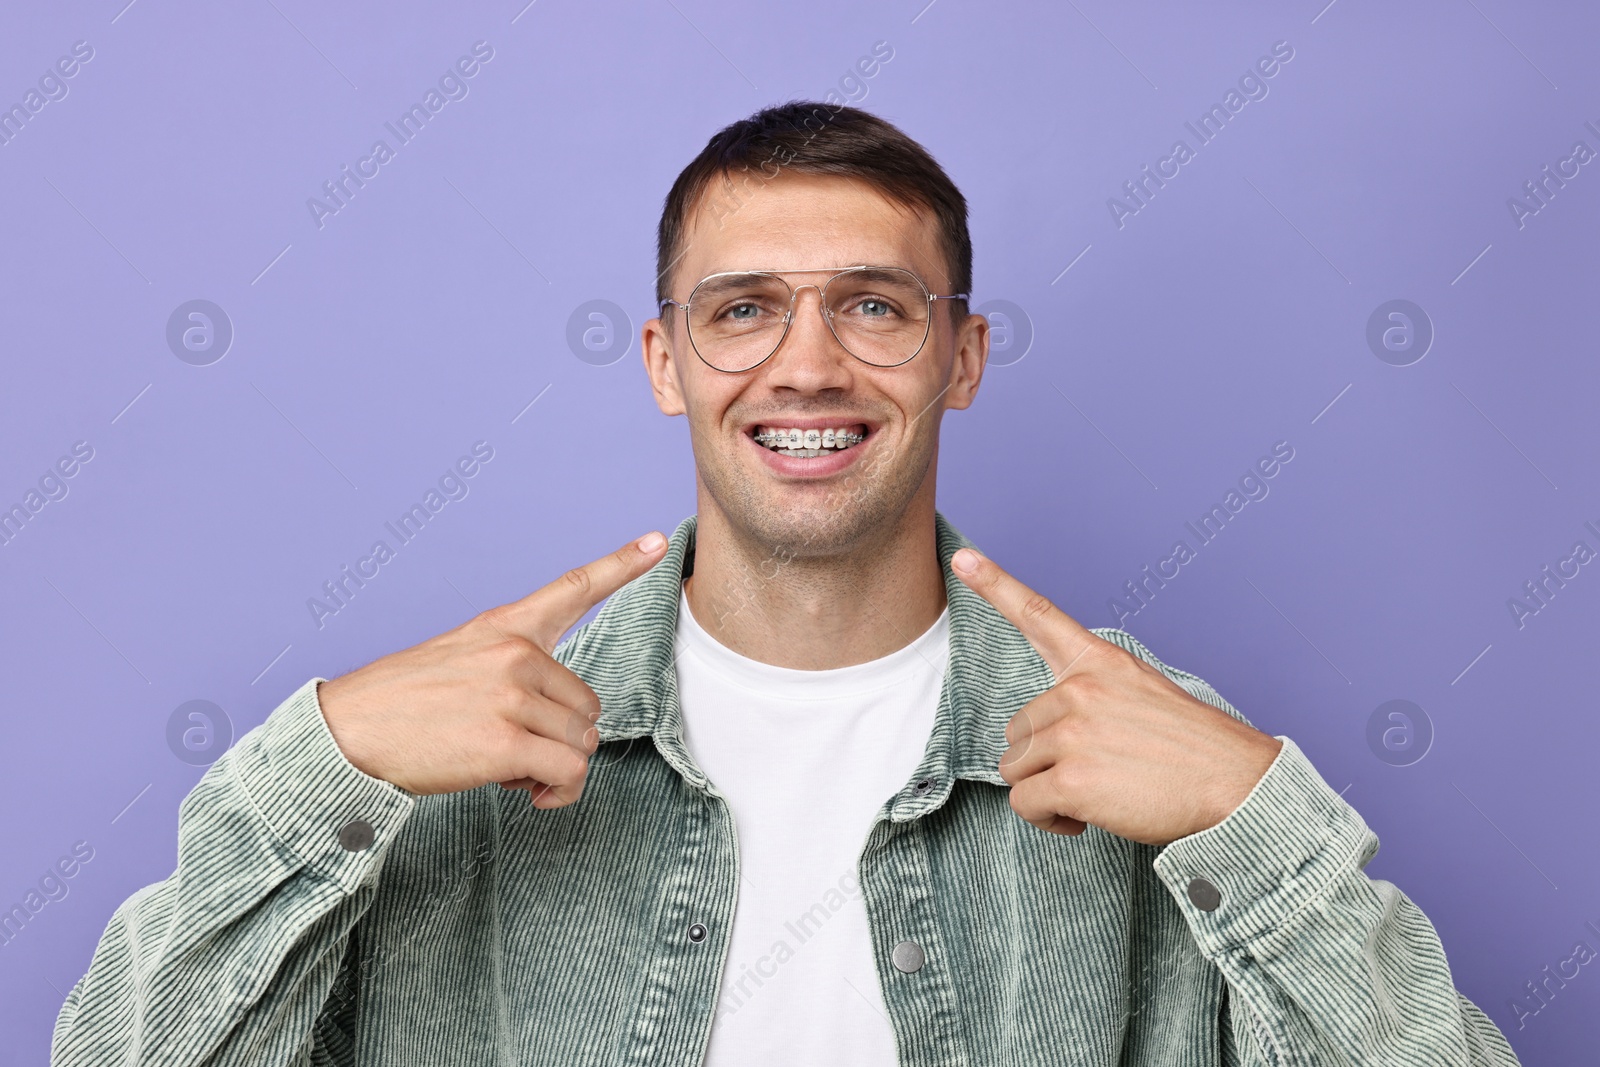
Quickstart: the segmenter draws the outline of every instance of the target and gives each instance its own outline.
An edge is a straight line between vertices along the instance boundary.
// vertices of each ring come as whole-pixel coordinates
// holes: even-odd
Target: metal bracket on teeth
[[[758,433],[752,436],[754,440],[763,445],[777,443],[781,440],[787,441],[789,434]],[[847,444],[854,445],[865,439],[863,434],[847,433],[843,435],[828,435],[829,439],[836,441],[842,437]],[[822,444],[823,436],[819,433],[818,444],[811,444],[802,439],[800,445],[791,447],[812,448],[829,446]]]

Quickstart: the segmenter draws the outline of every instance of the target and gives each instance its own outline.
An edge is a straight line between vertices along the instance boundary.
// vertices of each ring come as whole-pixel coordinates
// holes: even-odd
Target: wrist
[[[1283,747],[1283,743],[1276,738],[1261,731],[1252,729],[1241,744],[1235,772],[1218,777],[1222,787],[1214,800],[1209,823],[1201,829],[1208,829],[1223,822],[1239,808],[1263,777]]]
[[[337,680],[329,681],[318,682],[314,694],[318,709],[339,750],[347,762],[371,777],[384,779],[360,747],[357,736],[350,730],[343,714],[345,707]]]

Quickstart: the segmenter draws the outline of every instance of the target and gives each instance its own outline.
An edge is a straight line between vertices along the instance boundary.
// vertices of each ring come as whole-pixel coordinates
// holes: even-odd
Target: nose
[[[787,332],[767,363],[769,384],[776,388],[790,388],[805,392],[846,387],[850,381],[850,369],[855,360],[840,343],[828,323],[820,285],[806,284],[793,288]]]

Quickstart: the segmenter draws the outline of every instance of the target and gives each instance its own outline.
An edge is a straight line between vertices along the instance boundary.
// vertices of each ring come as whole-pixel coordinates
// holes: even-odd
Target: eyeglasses
[[[794,319],[794,301],[800,289],[813,288],[819,291],[821,315],[839,344],[854,357],[872,366],[891,367],[908,362],[921,351],[931,330],[931,306],[935,300],[966,300],[969,294],[932,295],[917,275],[903,268],[861,265],[840,270],[820,285],[791,286],[781,275],[822,270],[743,271],[713,273],[696,284],[687,303],[665,298],[659,306],[673,305],[684,311],[689,340],[700,359],[715,370],[733,373],[754,369],[778,349]]]

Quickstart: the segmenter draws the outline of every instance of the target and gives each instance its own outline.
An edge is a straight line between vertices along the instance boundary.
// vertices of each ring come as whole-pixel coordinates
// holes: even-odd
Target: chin
[[[717,512],[734,538],[762,555],[786,560],[847,556],[899,535],[906,515],[934,475],[937,432],[895,432],[866,411],[837,422],[863,434],[864,440],[844,450],[855,462],[841,463],[842,456],[773,460],[768,450],[752,438],[761,423],[740,424],[730,436],[726,424],[691,428],[701,508]],[[822,423],[828,419],[784,417],[784,423]]]
[[[930,465],[926,461],[880,465],[864,476],[822,484],[775,483],[765,476],[737,469],[736,463],[715,471],[701,471],[702,482],[731,527],[765,550],[786,559],[844,556],[896,533]]]

